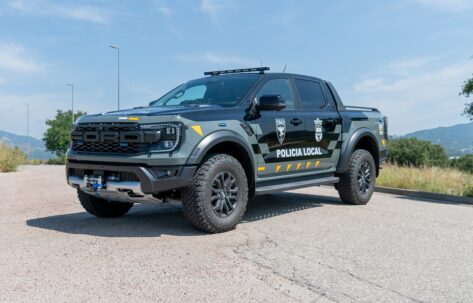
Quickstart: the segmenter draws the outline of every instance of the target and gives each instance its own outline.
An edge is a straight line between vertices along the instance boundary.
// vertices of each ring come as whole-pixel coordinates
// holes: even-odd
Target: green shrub
[[[15,171],[18,166],[26,161],[26,154],[21,151],[18,147],[11,147],[4,144],[0,144],[0,172],[10,172]]]
[[[463,193],[463,196],[468,197],[473,197],[473,186],[468,186],[470,187],[466,187]]]
[[[52,165],[64,165],[65,163],[65,155],[61,156],[57,156],[53,158],[51,158],[47,160],[47,164]]]
[[[416,167],[429,166],[436,166],[443,167],[448,165],[448,158],[447,154],[442,146],[434,144],[428,141],[424,141],[413,138],[403,138],[390,141],[388,147],[389,153],[388,160],[390,163],[394,163],[401,166],[412,166]]]
[[[466,155],[459,158],[451,160],[451,166],[452,166],[466,172],[473,173],[473,155]]]

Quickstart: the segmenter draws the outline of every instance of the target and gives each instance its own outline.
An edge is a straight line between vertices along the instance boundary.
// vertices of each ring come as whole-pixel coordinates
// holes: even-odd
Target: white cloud
[[[451,12],[459,12],[468,10],[473,9],[473,1],[469,0],[413,0],[416,2],[426,6],[434,8],[439,10]]]
[[[178,60],[185,62],[193,62],[210,64],[216,66],[228,66],[232,67],[232,68],[236,66],[245,67],[259,66],[258,60],[251,59],[233,55],[229,55],[219,54],[211,52],[207,52],[207,53],[195,55],[182,55],[178,56]]]
[[[45,67],[46,65],[35,62],[27,53],[24,47],[16,44],[0,44],[0,70],[6,70],[15,72],[26,73],[36,72],[39,71]]]
[[[212,22],[217,23],[220,16],[224,12],[235,8],[236,6],[234,2],[230,0],[202,0],[200,7],[201,11],[206,14],[211,18]]]
[[[466,122],[460,115],[467,100],[458,95],[463,82],[473,74],[473,61],[464,61],[438,67],[438,62],[430,58],[414,58],[412,59],[404,59],[384,65],[370,76],[354,84],[351,91],[346,95],[353,96],[352,100],[345,103],[356,103],[362,105],[379,107],[385,115],[390,117],[390,127],[392,133],[399,134],[427,128]]]
[[[82,5],[75,4],[71,5],[59,4],[54,4],[44,0],[31,0],[27,1],[21,0],[8,0],[8,4],[14,9],[21,12],[33,15],[46,16],[52,16],[64,18],[80,20],[100,24],[105,24],[109,23],[109,13],[102,9],[94,6]]]
[[[0,77],[0,85],[3,85],[7,83],[7,82],[6,78],[5,78],[1,76]]]

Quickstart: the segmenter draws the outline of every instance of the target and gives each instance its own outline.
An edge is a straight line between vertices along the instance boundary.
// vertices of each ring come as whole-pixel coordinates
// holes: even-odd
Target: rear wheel
[[[240,221],[246,209],[248,197],[248,185],[246,176],[243,168],[236,158],[226,154],[214,154],[207,157],[197,170],[191,184],[183,190],[183,212],[188,221],[197,228],[207,232],[215,233],[228,231],[235,228]]]
[[[109,201],[95,197],[86,193],[81,190],[78,190],[78,197],[81,204],[86,211],[91,214],[97,217],[106,218],[119,217],[124,215],[130,210],[133,205],[132,203],[126,203]]]
[[[345,173],[340,176],[340,180],[337,187],[341,200],[348,204],[363,205],[368,203],[374,191],[376,176],[376,168],[374,160],[371,154],[367,150],[358,149],[351,156],[348,169]]]

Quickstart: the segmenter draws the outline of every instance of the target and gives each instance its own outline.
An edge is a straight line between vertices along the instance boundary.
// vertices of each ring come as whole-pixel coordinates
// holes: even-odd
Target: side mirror
[[[257,110],[262,111],[278,111],[282,110],[287,107],[283,97],[280,95],[265,95],[260,97],[256,106]]]

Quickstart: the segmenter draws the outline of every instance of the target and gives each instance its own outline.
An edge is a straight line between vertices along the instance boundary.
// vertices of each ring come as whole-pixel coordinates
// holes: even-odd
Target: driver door
[[[258,146],[259,150],[256,151],[257,157],[257,173],[258,177],[264,177],[276,175],[295,173],[296,166],[292,167],[292,160],[298,156],[291,152],[304,143],[305,135],[305,121],[301,111],[296,109],[294,96],[292,87],[289,79],[285,78],[277,78],[275,79],[269,79],[266,83],[262,85],[255,97],[259,100],[259,97],[267,95],[278,95],[282,96],[286,104],[286,108],[280,111],[261,111],[258,119],[253,122],[258,129],[257,134]]]

